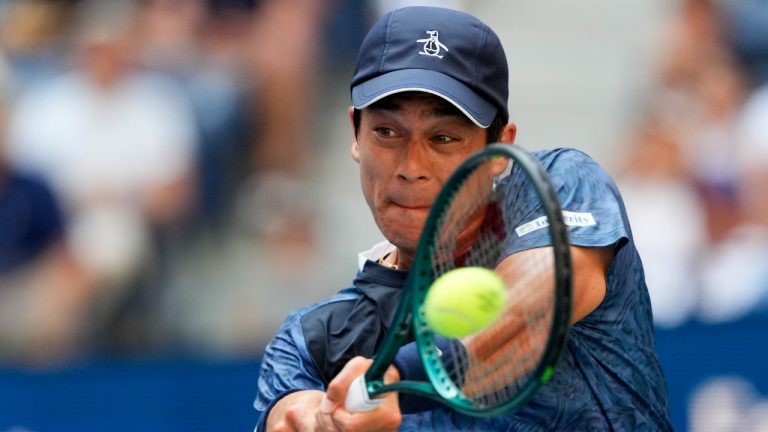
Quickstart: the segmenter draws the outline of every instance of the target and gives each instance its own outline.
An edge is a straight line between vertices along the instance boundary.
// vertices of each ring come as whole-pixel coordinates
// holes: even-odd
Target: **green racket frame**
[[[524,149],[516,145],[504,144],[490,144],[470,157],[456,169],[436,198],[421,235],[416,257],[407,279],[406,286],[393,321],[394,325],[387,334],[371,366],[365,375],[366,388],[370,397],[393,391],[410,393],[440,401],[463,413],[480,417],[498,415],[520,409],[544,382],[549,380],[565,346],[569,331],[572,289],[572,268],[567,228],[563,220],[558,196],[551,184],[547,173],[538,161]],[[495,157],[505,157],[522,166],[524,172],[542,200],[542,206],[549,220],[549,227],[555,259],[555,301],[553,319],[547,347],[531,378],[516,396],[493,407],[480,407],[464,396],[443,367],[433,333],[426,323],[420,308],[434,279],[431,260],[434,246],[432,241],[439,227],[439,221],[444,211],[450,204],[455,193],[474,170],[485,161]],[[400,348],[407,340],[412,328],[419,353],[430,382],[405,381],[384,385],[382,377]]]

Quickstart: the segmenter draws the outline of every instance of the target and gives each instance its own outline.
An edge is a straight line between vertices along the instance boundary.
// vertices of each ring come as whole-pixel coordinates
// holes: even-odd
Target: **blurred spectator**
[[[617,180],[622,191],[632,223],[633,233],[643,260],[656,323],[665,327],[680,325],[696,313],[698,281],[696,275],[697,254],[706,243],[705,225],[701,203],[692,184],[688,182],[685,163],[681,151],[677,135],[658,119],[650,119],[639,127],[631,143],[626,161]]]
[[[213,124],[203,136],[202,158],[208,158],[210,172],[223,171],[231,177],[219,177],[219,187],[229,189],[226,183],[235,183],[237,190],[234,221],[225,228],[224,244],[204,237],[196,243],[198,254],[184,254],[168,295],[162,301],[162,326],[169,335],[168,339],[184,349],[195,349],[233,354],[259,352],[298,295],[305,295],[308,285],[320,277],[311,269],[317,265],[315,179],[318,153],[324,144],[315,124],[316,96],[325,80],[323,67],[327,61],[337,60],[346,53],[328,51],[329,59],[323,58],[326,24],[340,1],[274,0],[245,1],[223,0],[210,2],[209,17],[194,30],[177,31],[174,37],[167,36],[167,26],[160,25],[162,14],[169,20],[178,20],[171,9],[163,10],[172,0],[151,1],[146,23],[153,21],[158,28],[165,28],[164,47],[170,48],[169,40],[191,40],[194,32],[203,49],[197,55],[207,66],[193,68],[188,88],[199,103],[201,122]],[[149,65],[162,68],[169,65],[168,56],[145,56]],[[159,31],[157,38],[149,38],[146,53],[157,52],[162,37]],[[243,137],[249,140],[249,148],[243,149],[239,142]],[[237,133],[244,123],[250,130],[249,134]],[[190,267],[205,269],[201,274],[188,271]],[[304,272],[289,271],[297,266],[308,269]],[[211,256],[210,249],[217,248],[217,256]]]
[[[252,155],[251,178],[246,181],[238,199],[240,207],[251,207],[267,200],[282,200],[274,207],[259,206],[257,218],[246,222],[248,231],[280,247],[280,239],[288,238],[291,231],[306,232],[311,236],[314,229],[315,209],[297,203],[280,192],[285,189],[303,189],[303,195],[310,196],[313,171],[313,162],[322,143],[314,131],[319,127],[313,124],[315,109],[324,109],[317,105],[316,96],[320,90],[324,43],[325,25],[336,7],[338,0],[259,0],[256,6],[248,38],[249,44],[246,54],[251,96],[254,103],[253,117],[256,131]]]
[[[0,361],[46,363],[64,360],[75,354],[83,341],[84,313],[88,307],[88,296],[91,286],[85,274],[70,254],[64,241],[64,219],[51,189],[40,179],[19,172],[5,160],[4,125],[11,94],[10,77],[0,52],[0,222],[0,353]]]
[[[140,58],[143,65],[172,79],[184,93],[192,107],[196,125],[199,181],[198,220],[209,226],[223,226],[240,183],[252,165],[248,165],[252,106],[247,98],[245,82],[245,62],[242,55],[245,50],[252,10],[248,6],[221,5],[200,0],[147,0],[140,3]]]
[[[243,158],[246,177],[239,183],[234,218],[220,237],[203,236],[178,264],[172,286],[162,303],[162,326],[169,334],[168,340],[187,350],[234,354],[259,352],[300,296],[326,294],[329,276],[339,267],[320,242],[323,217],[318,197],[328,178],[338,174],[325,169],[325,151],[344,151],[338,140],[327,137],[343,123],[348,97],[339,105],[336,95],[342,94],[327,88],[347,85],[345,64],[357,48],[356,35],[361,38],[367,28],[360,24],[365,3],[354,0],[289,1],[277,0],[214,0],[210,15],[202,28],[203,58],[212,58],[219,67],[235,71],[235,84],[244,86],[248,99],[246,115],[252,131],[248,158]],[[210,140],[217,152],[223,152],[222,139]],[[204,100],[202,108],[212,111],[210,100]],[[332,97],[318,100],[326,92]],[[226,103],[228,98],[213,98]]]
[[[158,254],[155,241],[187,216],[193,201],[195,146],[194,122],[187,102],[168,81],[140,71],[135,66],[136,4],[128,0],[88,0],[77,5],[74,17],[74,38],[77,46],[72,59],[74,69],[25,93],[11,116],[9,124],[9,152],[11,161],[22,169],[42,175],[53,185],[71,222],[67,235],[77,259],[94,278],[101,289],[96,302],[94,329],[101,331],[114,312],[136,286],[145,286],[142,296],[155,287],[157,281],[143,281],[150,269],[161,267],[163,256]],[[140,317],[125,324],[129,328],[145,326]],[[119,337],[133,338],[132,329]]]
[[[754,222],[755,206],[762,202],[760,190],[767,183],[766,175],[768,146],[753,145],[765,137],[765,119],[753,98],[745,112],[742,108],[752,89],[749,72],[743,69],[735,54],[727,18],[730,4],[711,0],[682,0],[669,32],[657,86],[651,93],[647,108],[650,126],[639,133],[641,139],[630,150],[624,177],[625,199],[632,212],[638,246],[644,258],[657,324],[676,325],[694,317],[708,321],[732,320],[756,311],[768,295],[768,272],[764,264],[768,259],[768,234]]]
[[[309,133],[311,129],[310,116],[315,103],[316,86],[325,21],[334,5],[334,1],[302,0],[295,1],[273,0],[261,0],[254,18],[253,31],[250,37],[251,43],[256,98],[259,102],[257,113],[260,133],[255,162],[257,169],[264,171],[278,171],[294,176],[304,176],[310,167],[313,149],[317,144]]]
[[[738,222],[734,193],[738,175],[734,142],[735,124],[746,90],[746,77],[735,61],[726,39],[723,12],[718,3],[711,0],[683,0],[668,36],[669,44],[665,53],[658,87],[649,100],[650,109],[676,135],[685,167],[700,196],[706,216],[708,236],[713,242],[722,237]]]
[[[709,67],[709,85],[720,98],[711,98],[712,113],[723,113],[720,128],[700,128],[695,136],[706,137],[698,141],[711,144],[703,149],[711,152],[709,159],[712,163],[702,166],[708,175],[699,174],[695,178],[708,180],[699,182],[702,187],[710,221],[719,222],[719,226],[710,222],[711,246],[700,256],[700,319],[717,322],[737,319],[747,315],[765,313],[768,309],[768,251],[768,225],[762,212],[767,208],[764,188],[768,179],[768,139],[766,98],[761,91],[752,92],[751,70],[741,71],[738,87],[733,88],[735,75],[733,67],[730,71]],[[723,14],[737,4],[721,4]],[[751,6],[755,16],[760,17],[753,1]],[[768,8],[768,3],[763,2],[763,18]],[[734,96],[729,97],[726,93],[730,86]],[[725,30],[738,31],[735,27],[724,27]],[[730,41],[732,37],[724,35],[723,40]],[[726,45],[732,51],[733,45]]]
[[[0,211],[3,229],[0,239],[0,273],[6,274],[41,255],[54,243],[62,237],[63,229],[63,219],[51,191],[43,183],[18,174],[4,161],[5,151],[3,144],[4,126],[7,108],[10,103],[11,86],[5,83],[10,83],[10,76],[2,57],[0,57],[0,189],[2,193],[2,204]],[[30,213],[26,212],[28,206]]]
[[[740,177],[737,190],[735,191],[737,207],[741,215],[739,225],[718,243],[712,246],[705,254],[702,261],[701,312],[703,318],[712,321],[723,321],[735,319],[750,314],[762,314],[768,316],[768,233],[768,196],[765,191],[768,181],[768,85],[753,93],[745,105],[740,118],[738,130],[734,143],[738,146],[736,151]]]

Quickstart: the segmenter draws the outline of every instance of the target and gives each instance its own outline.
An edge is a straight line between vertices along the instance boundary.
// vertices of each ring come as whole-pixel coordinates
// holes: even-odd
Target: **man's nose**
[[[431,163],[427,151],[427,146],[415,139],[411,139],[404,148],[397,174],[401,178],[408,181],[422,181],[426,180],[430,177],[429,170]]]

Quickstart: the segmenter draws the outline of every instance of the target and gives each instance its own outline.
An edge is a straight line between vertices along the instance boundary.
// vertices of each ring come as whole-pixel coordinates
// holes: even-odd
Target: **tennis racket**
[[[502,414],[520,409],[544,382],[549,380],[566,343],[570,321],[572,273],[568,236],[558,197],[543,167],[533,156],[520,147],[506,144],[491,144],[471,156],[456,169],[436,198],[421,234],[416,255],[391,326],[369,369],[350,385],[344,407],[352,413],[374,409],[384,400],[377,397],[387,392],[402,392],[432,399],[461,412],[478,417]],[[505,282],[508,298],[503,315],[482,330],[462,339],[445,339],[435,334],[425,320],[422,305],[433,281],[442,274],[463,266],[477,266],[494,269]],[[424,370],[423,379],[384,384],[384,373],[393,362],[400,347],[414,340]]]

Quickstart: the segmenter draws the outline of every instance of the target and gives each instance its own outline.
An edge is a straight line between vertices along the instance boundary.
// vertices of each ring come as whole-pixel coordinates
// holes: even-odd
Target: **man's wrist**
[[[268,422],[270,414],[275,406],[287,396],[294,393],[307,390],[301,389],[291,389],[283,392],[277,395],[266,407],[257,423],[256,427],[255,432],[266,432],[267,430]]]

